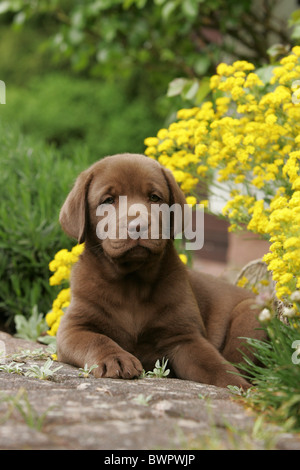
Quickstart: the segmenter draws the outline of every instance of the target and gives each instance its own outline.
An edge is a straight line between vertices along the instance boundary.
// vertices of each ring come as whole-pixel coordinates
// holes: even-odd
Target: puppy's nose
[[[131,234],[132,234],[136,232],[140,232],[140,224],[135,224],[135,222],[133,221],[128,224],[128,233]]]
[[[134,220],[132,221],[130,221],[128,225],[128,233],[130,237],[134,238],[138,238],[142,236],[143,235],[145,235],[148,230],[148,224],[145,222],[137,222]]]

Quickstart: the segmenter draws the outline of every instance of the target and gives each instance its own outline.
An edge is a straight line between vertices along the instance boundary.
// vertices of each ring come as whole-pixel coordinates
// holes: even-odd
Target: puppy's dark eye
[[[111,197],[107,197],[104,201],[103,200],[101,204],[113,204],[115,201],[114,197],[110,196]]]
[[[162,199],[157,195],[155,194],[151,194],[149,199],[150,199],[151,202],[158,202]]]

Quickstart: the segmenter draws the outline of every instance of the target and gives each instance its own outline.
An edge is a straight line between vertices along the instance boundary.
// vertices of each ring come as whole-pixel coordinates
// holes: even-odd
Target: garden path
[[[295,435],[284,433],[273,426],[262,427],[259,432],[254,424],[258,417],[234,399],[228,390],[193,382],[166,378],[148,378],[130,381],[109,379],[80,378],[78,369],[64,364],[62,368],[55,373],[52,380],[44,380],[0,371],[0,449],[26,449],[131,450],[153,450],[242,449],[300,449],[300,439]],[[7,355],[25,349],[35,350],[42,345],[16,338],[0,331],[0,339],[5,345]],[[25,368],[33,363],[43,365],[46,358],[37,360],[31,357],[22,361]],[[61,364],[54,362],[52,369]],[[6,365],[12,360],[6,358]]]

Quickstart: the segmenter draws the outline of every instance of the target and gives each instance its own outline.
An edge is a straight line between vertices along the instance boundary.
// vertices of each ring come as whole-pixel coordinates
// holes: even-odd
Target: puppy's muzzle
[[[136,239],[140,238],[145,239],[149,238],[149,227],[148,220],[143,220],[135,221],[137,220],[133,220],[128,223],[128,229],[127,227],[128,235],[131,239]]]

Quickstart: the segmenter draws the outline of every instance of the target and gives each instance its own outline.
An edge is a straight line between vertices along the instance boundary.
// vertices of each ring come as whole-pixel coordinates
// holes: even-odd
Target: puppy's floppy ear
[[[93,177],[93,175],[88,169],[79,175],[75,183],[73,188],[67,197],[61,209],[59,217],[60,224],[67,235],[78,240],[78,243],[84,243],[85,237],[88,214],[88,195],[89,187]]]
[[[169,169],[163,168],[162,169],[163,173],[169,189],[170,199],[169,203],[170,207],[173,203],[180,204],[182,208],[183,208],[186,203],[185,195],[184,194],[177,183],[172,173]]]
[[[169,207],[173,206],[174,204],[179,205],[177,206],[181,208],[180,217],[177,212],[171,214],[173,220],[171,220],[172,236],[174,237],[180,233],[184,232],[184,228],[190,221],[187,216],[189,215],[184,209],[186,202],[185,196],[183,192],[180,188],[175,179],[171,171],[165,168],[162,168],[163,174],[165,178],[167,185],[169,189]]]

